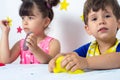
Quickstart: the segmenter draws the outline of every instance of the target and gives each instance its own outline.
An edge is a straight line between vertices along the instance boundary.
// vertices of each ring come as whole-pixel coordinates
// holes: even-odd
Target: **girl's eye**
[[[24,16],[22,16],[21,19],[24,20]]]
[[[29,16],[30,21],[32,19],[34,18],[31,16]]]

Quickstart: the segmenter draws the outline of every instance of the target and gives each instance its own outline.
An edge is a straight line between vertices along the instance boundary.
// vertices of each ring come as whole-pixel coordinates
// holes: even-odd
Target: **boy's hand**
[[[75,53],[73,52],[71,53],[67,53],[67,54],[64,58],[61,64],[61,65],[64,69],[65,66],[66,70],[74,71],[78,69],[84,69],[88,67],[87,59],[82,57],[81,57]]]
[[[54,69],[56,64],[55,63],[57,58],[61,56],[65,56],[66,54],[61,53],[57,55],[49,62],[48,67],[49,71],[52,72],[53,72],[53,68]]]

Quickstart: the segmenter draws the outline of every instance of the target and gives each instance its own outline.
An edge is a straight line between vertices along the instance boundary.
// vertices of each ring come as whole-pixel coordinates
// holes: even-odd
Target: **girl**
[[[0,25],[2,30],[1,47],[2,46],[0,51],[1,57],[1,62],[6,63],[10,63],[17,59],[17,58],[20,54],[20,59],[21,59],[20,63],[23,64],[32,64],[47,63],[57,54],[60,52],[60,45],[59,41],[53,38],[46,35],[45,32],[46,29],[52,20],[53,18],[53,12],[52,7],[57,5],[59,2],[59,0],[26,0],[22,0],[23,2],[21,6],[19,11],[19,15],[20,15],[22,19],[22,23],[23,29],[26,33],[32,32],[31,35],[30,33],[26,39],[26,47],[27,45],[29,49],[26,51],[23,50],[23,45],[25,40],[23,39],[19,41],[15,44],[11,50],[9,48],[9,43],[8,39],[10,28],[6,20],[4,20],[0,21]]]

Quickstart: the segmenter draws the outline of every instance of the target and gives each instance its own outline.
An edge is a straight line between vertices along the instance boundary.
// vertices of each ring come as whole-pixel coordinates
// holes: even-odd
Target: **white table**
[[[83,74],[76,74],[76,75],[64,73],[57,73],[59,74],[50,73],[48,70],[48,65],[46,64],[26,64],[28,65],[24,64],[26,65],[16,64],[7,64],[6,66],[0,67],[0,80],[120,80],[120,69],[106,70],[99,70],[87,72]]]

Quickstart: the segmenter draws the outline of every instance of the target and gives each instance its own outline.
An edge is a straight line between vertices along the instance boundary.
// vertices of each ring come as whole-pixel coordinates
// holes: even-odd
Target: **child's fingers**
[[[73,62],[75,61],[71,61],[66,65],[65,69],[66,67],[66,70],[69,70],[77,64]]]
[[[27,38],[26,41],[27,41],[26,45],[31,45],[31,47],[34,42],[29,38]]]
[[[49,62],[48,67],[49,71],[52,72],[53,72],[53,70],[55,67],[55,61],[57,60],[53,59]]]
[[[32,46],[37,45],[37,40],[36,36],[32,33],[27,37],[27,40]]]
[[[3,32],[8,33],[10,29],[10,26],[9,28],[8,24],[6,20],[2,20],[1,22],[0,20],[0,27]]]
[[[5,21],[3,20],[1,21],[0,22],[0,26],[5,26]]]
[[[34,47],[34,45],[37,45],[37,39],[36,39],[31,35],[29,35],[26,40],[30,45]]]
[[[61,54],[61,53],[57,55],[49,62],[48,67],[49,71],[52,72],[53,72],[54,67],[55,69],[56,64],[54,63],[56,63],[56,59],[61,56],[64,56],[66,54]]]
[[[55,59],[56,59],[61,56],[65,56],[66,54],[61,53],[57,55],[56,54]]]
[[[2,20],[1,23],[2,27],[3,26],[9,27],[9,22],[6,20]]]
[[[4,26],[8,26],[8,22],[6,21],[2,21],[2,22]]]
[[[74,72],[75,70],[79,69],[79,67],[76,63],[71,69],[70,71]]]
[[[67,54],[62,61],[61,65],[63,68],[66,67],[69,62],[73,60],[72,59],[70,56],[72,56]]]
[[[53,73],[51,72],[53,72],[53,68],[49,67],[48,68],[49,72]]]

